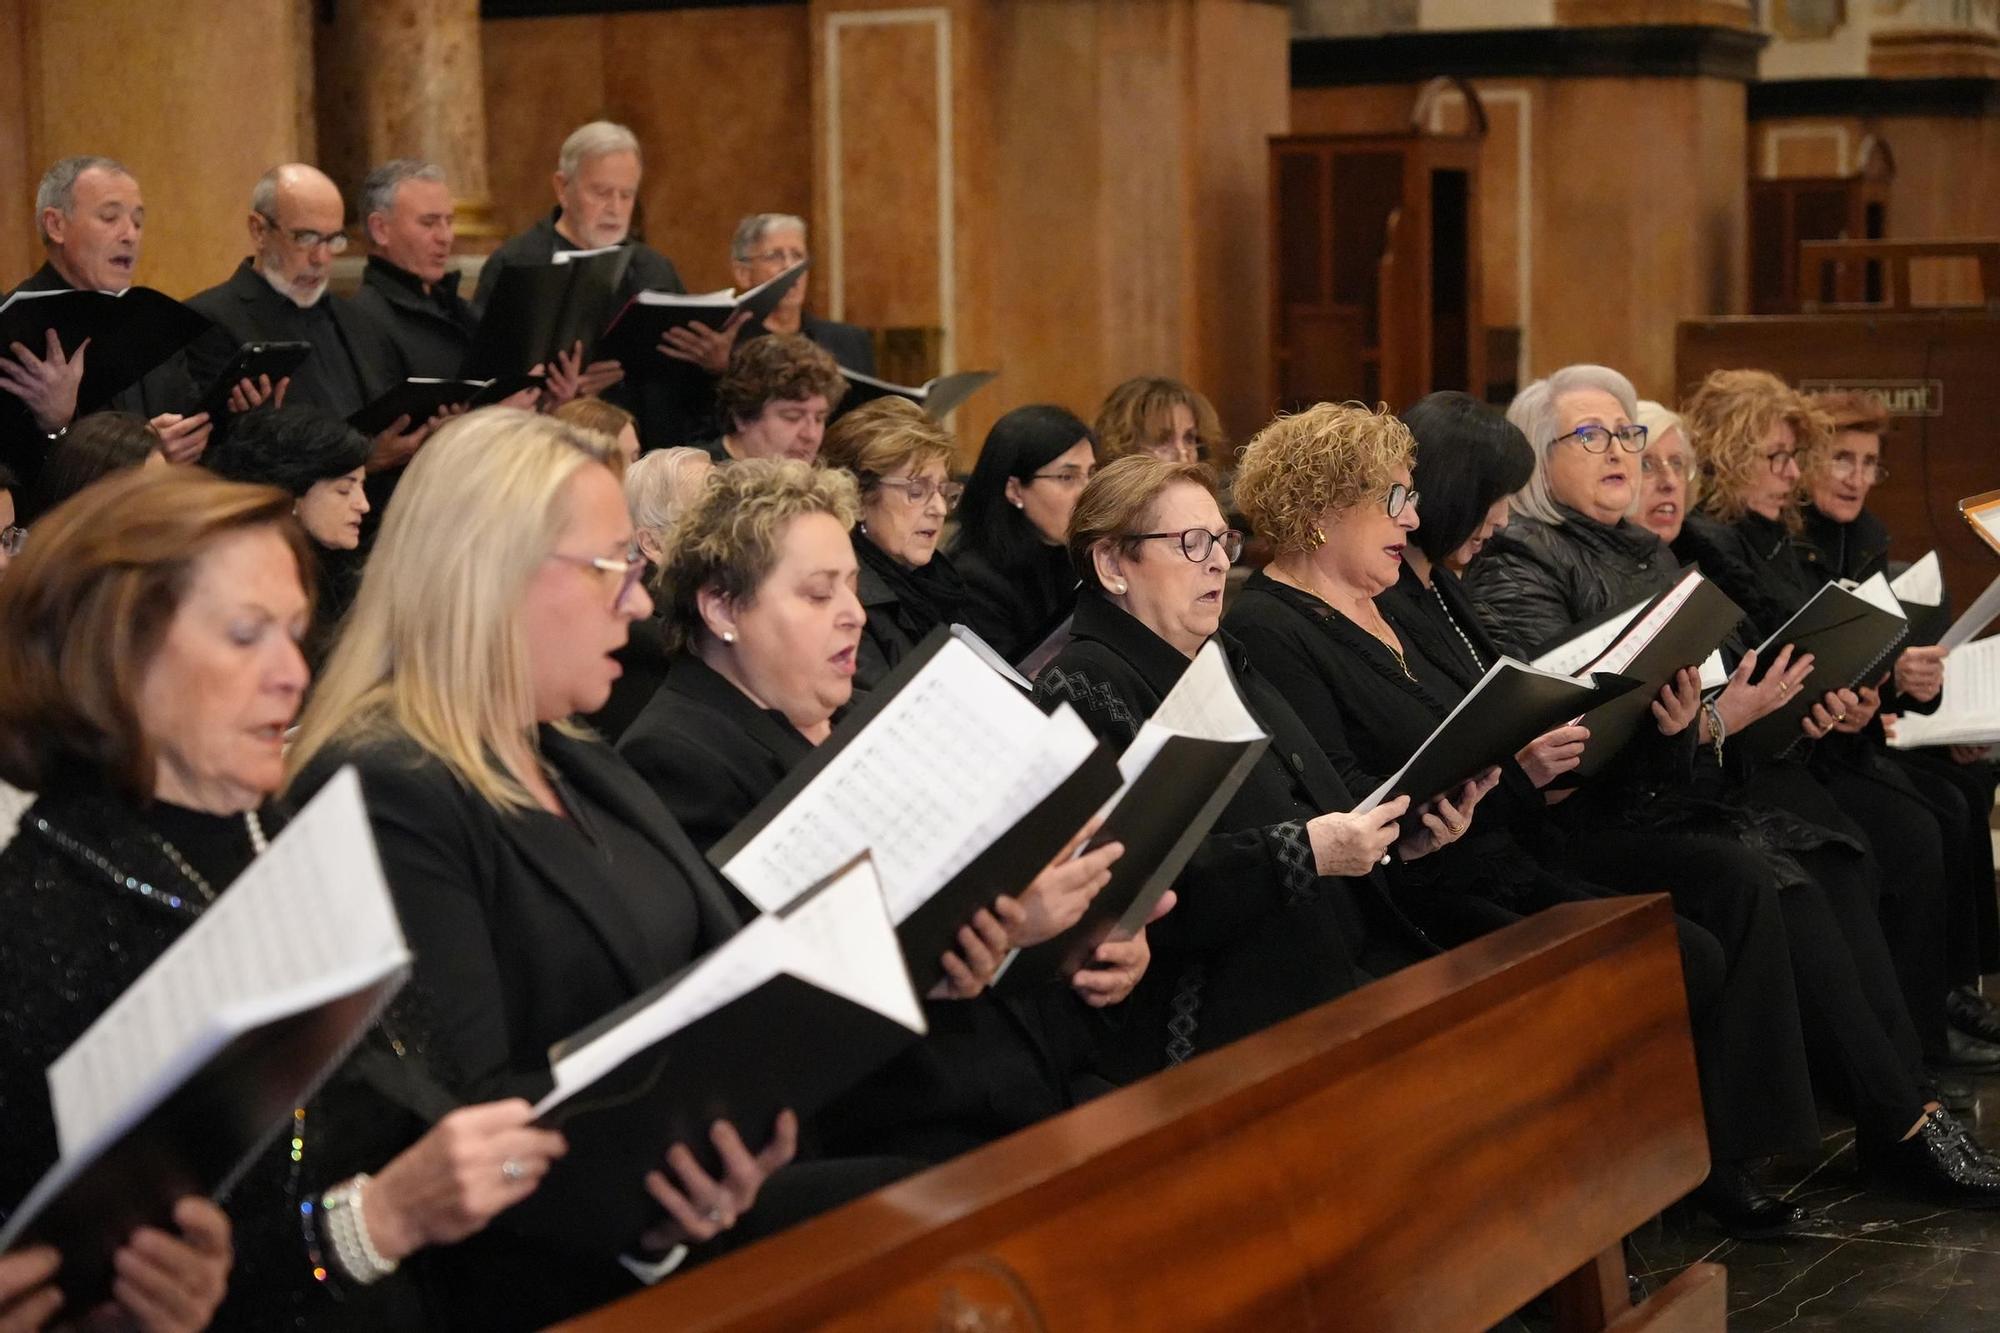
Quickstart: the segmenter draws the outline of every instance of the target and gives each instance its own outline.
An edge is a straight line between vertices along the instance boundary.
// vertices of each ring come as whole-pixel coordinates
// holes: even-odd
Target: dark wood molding
[[[1544,28],[1386,34],[1381,36],[1294,39],[1291,54],[1291,81],[1294,88],[1389,83],[1420,83],[1439,74],[1470,78],[1531,77],[1712,77],[1747,82],[1755,80],[1758,53],[1769,39],[1765,34],[1737,28],[1690,26]]]
[[[1748,115],[1751,120],[1825,116],[1893,117],[1898,116],[1971,117],[2000,116],[2000,80],[1975,78],[1897,79],[1850,77],[1752,83],[1748,91]]]
[[[481,19],[565,17],[637,12],[706,9],[771,7],[776,5],[803,6],[807,0],[480,0]]]

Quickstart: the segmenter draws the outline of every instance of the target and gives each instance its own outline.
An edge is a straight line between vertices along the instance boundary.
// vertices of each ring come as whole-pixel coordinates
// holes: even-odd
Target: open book
[[[972,632],[956,626],[935,631],[739,825],[708,851],[708,857],[757,907],[778,910],[861,851],[870,851],[917,986],[925,992],[943,975],[939,960],[969,917],[1001,895],[1022,892],[1119,783],[1115,760],[1067,705],[1046,715],[974,648]]]
[[[17,341],[38,357],[46,355],[47,333],[54,330],[66,354],[72,355],[88,339],[76,407],[78,416],[103,408],[111,399],[213,327],[201,314],[156,290],[134,286],[118,293],[61,289],[17,291],[0,303],[0,353]]]
[[[355,773],[350,768],[335,776],[228,890],[48,1069],[48,1085],[62,1156],[0,1229],[0,1251],[45,1241],[65,1255],[60,1279],[75,1309],[107,1287],[109,1258],[137,1225],[166,1225],[174,1201],[187,1194],[221,1196],[368,1028],[408,975],[410,958],[380,869]]]
[[[618,292],[631,261],[632,247],[623,245],[588,251],[561,252],[548,264],[511,264],[502,269],[485,306],[460,376],[481,380],[526,373],[537,365],[550,366],[556,353],[566,352],[581,341],[586,364],[618,305]]]
[[[447,408],[474,408],[489,405],[541,384],[543,376],[525,372],[481,380],[410,377],[399,383],[347,419],[352,428],[371,438],[395,423],[398,418],[407,417],[412,427],[419,426]]]
[[[1414,806],[1453,789],[1518,752],[1528,742],[1557,724],[1582,716],[1638,686],[1638,681],[1604,672],[1583,681],[1503,656],[1490,668],[1407,762],[1354,808],[1362,814],[1399,795],[1410,794]]]
[[[900,396],[916,403],[933,419],[943,419],[979,389],[997,377],[998,371],[964,371],[932,378],[920,386],[899,385],[843,367],[841,373],[849,383],[849,390],[836,409],[835,416],[884,396]]]
[[[2000,744],[2000,637],[1982,639],[1956,649],[1945,658],[1943,692],[1938,708],[1930,715],[1899,714],[1889,745],[1899,749],[1956,744],[1975,745]]]
[[[1125,852],[1111,868],[1111,877],[1076,926],[1028,952],[1009,970],[1012,976],[1073,975],[1106,939],[1129,939],[1143,925],[1248,775],[1271,739],[1243,702],[1220,646],[1211,639],[1117,761],[1122,785],[1103,809],[1104,822],[1089,846],[1121,842]]]
[[[779,912],[762,915],[689,967],[549,1051],[554,1088],[535,1107],[539,1123],[564,1130],[572,1151],[556,1164],[544,1189],[590,1199],[593,1209],[627,1209],[635,1237],[655,1207],[639,1184],[673,1142],[683,1143],[713,1172],[721,1167],[707,1131],[717,1119],[733,1122],[753,1153],[766,1142],[777,1113],[788,1108],[807,1118],[857,1083],[927,1030],[869,858],[865,854],[851,859]]]
[[[763,331],[763,322],[804,275],[810,261],[802,261],[739,295],[731,288],[698,295],[647,290],[635,294],[615,316],[601,338],[595,355],[600,359],[617,359],[625,366],[628,377],[644,377],[664,367],[657,348],[667,329],[700,323],[718,332],[735,314],[746,311],[752,316],[738,335],[738,345]]]
[[[1543,670],[1561,670],[1579,679],[1603,671],[1633,679],[1635,688],[1592,709],[1580,721],[1592,733],[1572,780],[1588,778],[1609,764],[1649,718],[1652,701],[1679,670],[1712,662],[1719,668],[1718,647],[1743,616],[1740,608],[1697,570],[1690,568],[1667,590],[1614,616],[1608,621],[1537,659],[1534,665]],[[1704,666],[1704,688],[1713,671]]]
[[[1758,679],[1768,672],[1777,652],[1786,644],[1794,645],[1794,657],[1810,652],[1815,659],[1812,673],[1781,705],[1745,728],[1740,742],[1761,758],[1781,753],[1803,738],[1800,722],[1828,692],[1866,682],[1880,670],[1886,670],[1890,654],[1907,634],[1908,622],[1884,575],[1877,574],[1860,584],[1828,583],[1758,648]]]

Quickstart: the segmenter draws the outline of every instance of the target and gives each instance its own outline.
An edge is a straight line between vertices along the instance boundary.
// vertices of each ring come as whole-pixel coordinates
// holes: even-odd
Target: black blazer
[[[1026,568],[1004,568],[991,562],[984,552],[965,543],[962,534],[950,555],[965,584],[962,620],[1010,662],[1017,662],[1035,649],[1075,605],[1077,580],[1066,550],[1049,546],[1034,553],[1034,559]]]
[[[534,1100],[548,1090],[547,1048],[661,981],[688,961],[662,953],[666,900],[613,892],[574,840],[541,838],[526,820],[491,806],[405,735],[391,732],[328,746],[297,780],[295,799],[303,800],[347,763],[357,767],[386,877],[415,960],[412,983],[428,1009],[433,1068],[454,1094],[470,1103],[518,1095]],[[592,1199],[566,1192],[559,1172],[532,1196],[469,1241],[431,1255],[432,1280],[451,1292],[457,1320],[465,1327],[537,1327],[611,1299],[636,1285],[615,1260],[637,1237],[610,1233]],[[710,869],[642,780],[606,746],[543,727],[540,753],[567,785],[649,841],[681,874],[674,892],[691,894],[698,923],[696,953],[707,952],[736,930],[739,921]],[[498,1279],[531,1272],[532,1283]]]
[[[810,1130],[826,1152],[942,1160],[1067,1109],[1080,1067],[1085,1065],[1093,1036],[1082,1006],[1063,986],[1004,1000],[990,993],[970,1001],[925,1001],[930,1034],[816,1117]],[[705,849],[739,824],[814,747],[782,714],[763,709],[696,656],[674,657],[665,685],[627,731],[619,749]]]
[[[359,289],[352,298],[352,306],[379,326],[388,336],[398,355],[402,378],[455,378],[460,376],[478,319],[473,307],[457,293],[462,274],[452,269],[426,295],[420,279],[376,255],[368,258]]]
[[[1225,637],[1222,642],[1248,707],[1273,739],[1176,884],[1180,903],[1149,930],[1154,962],[1125,1008],[1130,1011],[1103,1053],[1114,1078],[1132,1078],[1236,1039],[1347,991],[1431,950],[1391,901],[1380,873],[1354,880],[1318,876],[1304,824],[1320,814],[1352,808],[1351,790],[1324,759],[1282,694]],[[1038,699],[1071,704],[1097,735],[1120,746],[1129,743],[1188,666],[1188,659],[1099,593],[1080,593],[1073,626],[1075,636],[1036,681]]]
[[[311,406],[345,420],[402,379],[400,357],[388,333],[348,300],[330,292],[320,299],[330,313],[337,337],[331,342],[322,341],[293,375],[286,403]],[[226,282],[195,295],[186,304],[211,320],[218,328],[189,347],[188,366],[199,393],[223,371],[242,343],[294,340],[301,317],[300,310],[268,284],[245,259]],[[322,359],[340,358],[351,371],[358,393],[349,390]]]
[[[801,317],[801,332],[813,342],[831,354],[842,368],[873,376],[877,372],[872,339],[866,330],[854,325],[821,319],[808,314]]]

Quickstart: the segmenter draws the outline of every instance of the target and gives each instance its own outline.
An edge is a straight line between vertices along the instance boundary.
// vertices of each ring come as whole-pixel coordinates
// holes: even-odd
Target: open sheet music
[[[921,990],[942,975],[938,957],[973,913],[999,895],[1021,892],[1117,784],[1114,762],[1067,705],[1046,715],[966,641],[971,632],[961,628],[936,630],[828,740],[708,854],[710,859],[756,906],[777,911],[850,857],[870,852]]]
[[[713,1170],[719,1167],[707,1130],[718,1119],[731,1121],[754,1152],[766,1141],[777,1113],[787,1108],[809,1117],[927,1030],[922,1005],[912,987],[873,867],[865,855],[854,858],[780,912],[761,916],[682,972],[550,1050],[553,1090],[535,1107],[538,1122],[565,1130],[572,1147],[543,1188],[591,1196],[594,1207],[626,1209],[636,1237],[652,1205],[638,1183],[674,1142],[684,1143]]]
[[[136,1224],[162,1222],[184,1193],[221,1195],[365,1031],[407,977],[410,958],[380,869],[355,773],[347,768],[327,784],[257,860],[50,1068],[47,1076],[62,1157],[0,1230],[0,1250],[45,1239],[64,1250],[64,1287],[103,1279],[103,1266]]]
[[[595,351],[598,359],[617,359],[626,367],[628,376],[643,377],[662,368],[658,347],[667,330],[699,323],[719,332],[740,311],[751,316],[738,335],[739,344],[764,331],[763,323],[804,275],[810,261],[802,261],[741,294],[729,288],[702,294],[674,293],[649,289],[635,294],[613,318]]]
[[[1794,645],[1795,655],[1809,653],[1814,656],[1814,669],[1802,686],[1775,710],[1747,726],[1740,741],[1761,757],[1779,753],[1802,739],[1801,721],[1828,692],[1866,682],[1887,669],[1891,653],[1908,633],[1908,621],[1885,576],[1879,573],[1859,585],[1827,584],[1758,648],[1758,677],[1768,672],[1777,652],[1786,644]]]
[[[1899,714],[1889,745],[1901,749],[1954,744],[1975,745],[2000,744],[2000,638],[1986,638],[1955,649],[1945,658],[1943,692],[1938,708],[1931,715]]]
[[[462,378],[483,379],[526,373],[538,364],[552,367],[554,355],[582,342],[586,363],[617,308],[617,294],[631,260],[632,247],[622,245],[591,250],[558,252],[549,264],[509,264],[503,270],[488,297],[461,372]]]
[[[997,371],[964,371],[936,377],[919,386],[899,385],[844,367],[841,374],[850,384],[849,392],[838,406],[836,415],[885,396],[900,396],[916,403],[933,419],[943,419],[979,389],[997,377]]]

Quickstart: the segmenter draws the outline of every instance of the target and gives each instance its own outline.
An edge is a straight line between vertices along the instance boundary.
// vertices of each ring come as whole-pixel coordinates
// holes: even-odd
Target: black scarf
[[[914,643],[939,626],[962,618],[967,586],[943,550],[939,548],[928,563],[918,568],[908,568],[880,548],[862,529],[856,528],[853,545],[859,562],[887,587],[897,600],[888,612]]]

